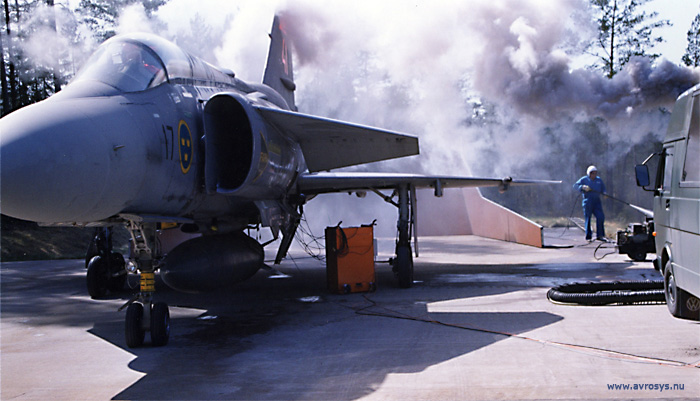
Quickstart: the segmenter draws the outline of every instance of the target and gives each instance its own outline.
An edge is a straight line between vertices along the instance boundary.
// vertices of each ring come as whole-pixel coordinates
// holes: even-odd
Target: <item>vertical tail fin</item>
[[[275,16],[270,36],[271,40],[266,67],[263,79],[263,84],[267,85],[275,90],[284,98],[291,110],[297,111],[295,104],[294,97],[294,93],[296,86],[293,79],[292,56],[289,46],[289,42],[286,36],[284,25],[279,16]]]

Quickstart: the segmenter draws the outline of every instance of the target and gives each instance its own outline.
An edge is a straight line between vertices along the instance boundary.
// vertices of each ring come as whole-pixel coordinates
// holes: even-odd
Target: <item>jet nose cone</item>
[[[0,207],[3,214],[26,220],[48,223],[93,221],[109,217],[109,211],[100,210],[100,197],[109,174],[111,147],[94,118],[86,115],[72,104],[46,101],[17,111],[0,120]]]

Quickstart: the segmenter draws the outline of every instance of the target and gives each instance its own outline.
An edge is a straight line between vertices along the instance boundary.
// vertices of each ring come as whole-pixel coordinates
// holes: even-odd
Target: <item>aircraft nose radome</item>
[[[113,201],[102,202],[104,187],[109,184],[110,159],[114,150],[102,130],[105,121],[95,121],[95,116],[84,115],[75,104],[57,102],[44,102],[16,111],[0,120],[0,207],[3,214],[26,220],[48,223],[73,222],[85,222],[107,218],[119,210],[114,210]]]

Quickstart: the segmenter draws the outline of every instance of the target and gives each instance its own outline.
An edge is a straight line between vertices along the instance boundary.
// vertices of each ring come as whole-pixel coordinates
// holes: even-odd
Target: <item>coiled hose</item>
[[[562,285],[549,290],[546,297],[553,303],[595,306],[604,305],[624,305],[658,303],[665,303],[664,290],[664,280],[651,280],[649,281],[621,281],[597,283],[574,283]]]

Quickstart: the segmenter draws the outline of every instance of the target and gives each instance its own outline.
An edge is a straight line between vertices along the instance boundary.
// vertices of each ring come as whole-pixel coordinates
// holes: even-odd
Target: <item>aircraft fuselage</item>
[[[214,221],[224,229],[234,230],[260,222],[260,211],[270,210],[289,190],[296,174],[305,168],[299,146],[262,122],[249,108],[253,105],[286,109],[286,105],[275,91],[261,84],[249,84],[220,73],[210,80],[204,79],[173,78],[154,87],[132,92],[123,92],[102,82],[80,79],[60,93],[44,101],[17,111],[2,119],[2,212],[13,217],[51,224],[83,224],[119,220],[118,215],[152,216],[157,221],[176,220],[201,224],[204,231]],[[207,120],[220,132],[218,138],[233,138],[222,143],[213,143],[214,136],[205,137],[205,107],[212,96],[234,100],[220,100],[224,107],[233,102],[239,107],[249,109],[236,120],[226,121],[229,110],[220,110]],[[228,169],[237,187],[219,191],[216,179],[207,185],[206,168],[207,145],[212,161]],[[231,123],[249,125],[246,131]]]

